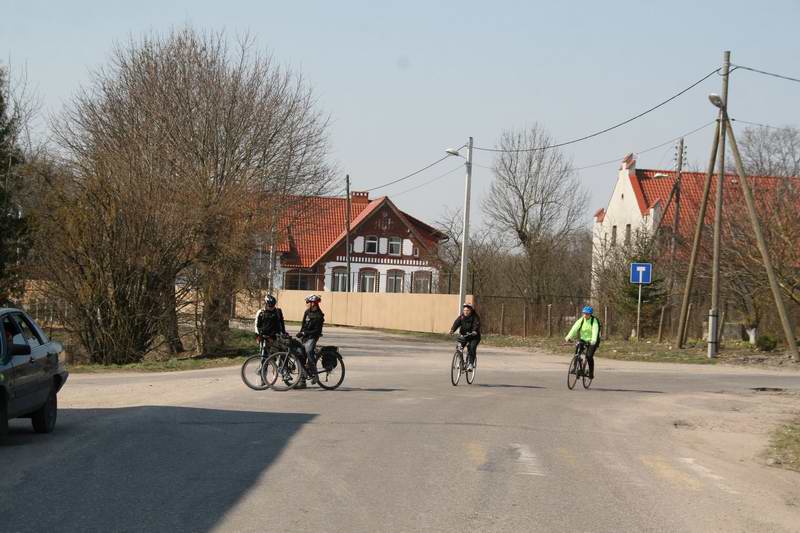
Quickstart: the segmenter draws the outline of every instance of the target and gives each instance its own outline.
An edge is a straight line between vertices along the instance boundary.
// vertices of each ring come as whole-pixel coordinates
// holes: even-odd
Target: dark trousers
[[[593,375],[594,369],[594,354],[597,348],[597,344],[592,345],[587,343],[586,350],[586,355],[589,367],[590,375],[594,376]]]
[[[468,355],[468,363],[472,363],[474,365],[476,361],[476,353],[477,347],[480,342],[480,337],[476,338],[473,338],[462,345],[467,347]]]

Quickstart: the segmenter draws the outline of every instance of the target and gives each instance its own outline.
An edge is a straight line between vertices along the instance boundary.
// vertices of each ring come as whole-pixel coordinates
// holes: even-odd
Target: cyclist
[[[263,338],[269,345],[276,339],[279,334],[283,335],[287,335],[283,314],[281,309],[277,307],[277,299],[272,295],[266,295],[264,302],[264,307],[259,310],[255,318],[254,329],[260,343]]]
[[[477,347],[481,340],[480,327],[480,318],[471,304],[463,304],[462,313],[454,322],[449,333],[452,334],[458,329],[461,336],[467,337],[467,340],[461,345],[467,347],[468,351],[468,361],[467,366],[469,370],[473,369],[476,362],[476,357]]]
[[[305,300],[307,309],[304,313],[301,325],[301,331],[296,335],[302,342],[306,353],[307,365],[311,372],[312,378],[312,383],[316,383],[316,373],[315,348],[318,340],[323,334],[324,314],[320,308],[321,297],[317,295],[310,295]],[[304,379],[297,385],[302,388],[306,384]]]
[[[593,308],[588,305],[582,308],[582,315],[573,326],[565,338],[565,342],[570,342],[574,337],[586,346],[586,355],[589,366],[589,379],[594,379],[593,373],[594,369],[594,354],[599,344],[600,336],[600,327],[599,320],[593,316]]]

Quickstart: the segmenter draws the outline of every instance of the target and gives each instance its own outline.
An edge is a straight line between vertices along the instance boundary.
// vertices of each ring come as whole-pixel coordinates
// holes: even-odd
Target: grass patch
[[[767,460],[768,464],[800,472],[800,417],[794,421],[779,428],[772,433]]]
[[[138,363],[116,365],[82,364],[68,365],[68,371],[75,373],[135,372],[162,372],[192,370],[233,366],[241,365],[248,356],[257,352],[258,348],[254,338],[254,334],[248,331],[230,329],[226,336],[226,348],[221,353],[207,356],[183,357],[173,357],[164,359],[150,358]]]

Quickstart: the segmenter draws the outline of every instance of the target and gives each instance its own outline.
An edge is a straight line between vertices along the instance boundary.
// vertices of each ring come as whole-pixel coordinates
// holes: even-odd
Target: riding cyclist
[[[471,304],[464,304],[462,313],[454,322],[449,333],[452,334],[458,329],[460,335],[466,337],[466,341],[461,344],[468,348],[468,361],[467,366],[469,370],[473,369],[476,362],[476,355],[477,347],[481,340],[480,327],[480,319],[474,308]]]
[[[589,379],[594,379],[593,373],[594,369],[594,355],[600,340],[600,327],[599,320],[593,316],[593,308],[587,304],[582,310],[582,315],[573,326],[565,338],[565,341],[570,342],[573,338],[577,338],[580,342],[586,346],[586,355],[589,366]]]
[[[307,364],[312,376],[312,383],[316,382],[316,373],[315,348],[318,340],[322,335],[324,320],[324,314],[320,308],[321,297],[317,295],[310,295],[305,300],[307,309],[304,313],[301,325],[301,331],[296,335],[303,343],[307,358]],[[304,380],[297,385],[302,388],[305,384]]]
[[[264,307],[259,310],[256,316],[254,327],[259,343],[263,338],[268,345],[275,341],[279,334],[287,335],[283,314],[280,308],[276,307],[277,303],[277,299],[271,295],[266,295],[264,302]]]

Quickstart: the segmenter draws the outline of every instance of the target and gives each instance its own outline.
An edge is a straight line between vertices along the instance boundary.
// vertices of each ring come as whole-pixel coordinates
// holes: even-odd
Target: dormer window
[[[378,236],[367,236],[365,243],[365,253],[370,254],[378,254]]]

